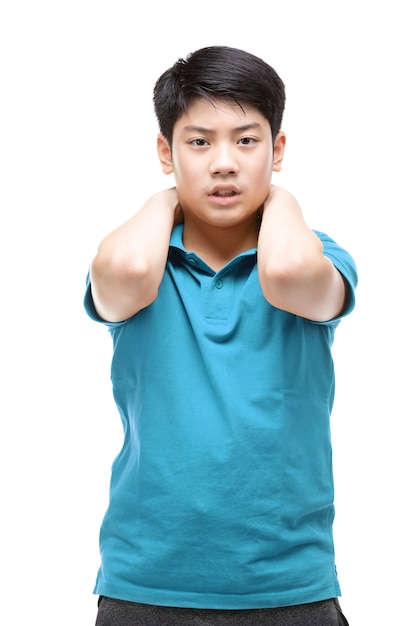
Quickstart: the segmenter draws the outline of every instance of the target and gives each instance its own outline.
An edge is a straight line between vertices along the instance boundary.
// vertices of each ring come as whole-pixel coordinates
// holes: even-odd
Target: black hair
[[[161,75],[155,84],[153,95],[154,108],[158,122],[160,131],[171,145],[174,124],[192,102],[198,98],[204,97],[211,101],[224,100],[235,103],[242,107],[246,104],[255,107],[270,123],[273,141],[280,130],[285,106],[285,86],[278,74],[271,66],[255,55],[239,49],[225,46],[213,46],[202,48],[189,54],[185,59],[180,58],[167,70]]]

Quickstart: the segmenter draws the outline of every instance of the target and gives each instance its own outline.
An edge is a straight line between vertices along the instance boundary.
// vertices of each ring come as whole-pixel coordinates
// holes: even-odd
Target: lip
[[[218,184],[210,190],[208,195],[211,201],[218,206],[229,206],[236,203],[236,201],[240,196],[240,192],[238,188],[233,185]],[[215,195],[219,192],[228,192],[232,195]]]
[[[219,192],[232,192],[234,196],[240,193],[240,192],[238,188],[233,185],[227,184],[219,184],[215,186],[208,192],[210,196],[215,194]],[[230,197],[228,196],[220,196],[223,197]]]

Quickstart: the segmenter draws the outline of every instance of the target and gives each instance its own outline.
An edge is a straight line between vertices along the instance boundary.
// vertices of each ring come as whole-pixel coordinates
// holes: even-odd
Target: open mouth
[[[219,197],[227,197],[237,195],[237,192],[233,190],[216,190],[212,195]]]

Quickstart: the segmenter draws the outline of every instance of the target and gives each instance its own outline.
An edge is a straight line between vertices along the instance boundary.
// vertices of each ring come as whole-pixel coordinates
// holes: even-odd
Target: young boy
[[[327,626],[346,623],[337,599],[340,593],[335,567],[332,528],[334,514],[330,430],[330,417],[334,394],[334,375],[331,349],[334,333],[341,318],[352,311],[357,277],[353,258],[326,235],[308,228],[295,197],[271,183],[273,173],[281,170],[286,139],[281,127],[286,88],[273,68],[254,55],[231,47],[216,46],[201,49],[178,61],[156,81],[153,101],[160,128],[156,146],[164,174],[174,173],[176,187],[154,194],[136,215],[102,240],[90,269],[85,304],[89,316],[108,326],[115,346],[111,374],[115,400],[124,426],[124,444],[113,464],[108,508],[99,534],[102,560],[94,592],[100,596],[96,626],[231,624]]]

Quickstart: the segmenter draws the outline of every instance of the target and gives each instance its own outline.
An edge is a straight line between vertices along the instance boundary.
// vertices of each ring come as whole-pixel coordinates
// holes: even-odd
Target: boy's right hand
[[[154,195],[149,198],[148,202],[151,201],[152,203],[161,201],[161,202],[174,209],[174,220],[173,224],[174,226],[178,224],[183,223],[184,219],[182,209],[179,203],[176,187],[172,187],[155,193]]]

